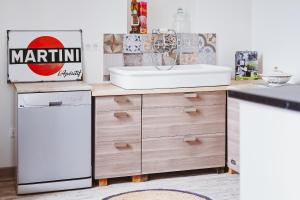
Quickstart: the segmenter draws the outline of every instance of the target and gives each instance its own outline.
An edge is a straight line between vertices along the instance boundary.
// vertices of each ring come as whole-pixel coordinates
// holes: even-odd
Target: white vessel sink
[[[176,65],[172,70],[159,70],[153,66],[146,66],[124,67],[115,67],[109,69],[110,73],[110,77],[112,84],[121,87],[125,89],[149,89],[168,88],[191,87],[211,86],[230,85],[231,81],[231,69],[227,67],[211,65],[201,64],[196,65]],[[166,67],[166,69],[170,66],[160,66],[160,68]]]

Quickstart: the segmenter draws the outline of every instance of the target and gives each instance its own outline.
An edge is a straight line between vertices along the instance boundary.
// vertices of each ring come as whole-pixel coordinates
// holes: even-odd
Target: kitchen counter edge
[[[189,93],[196,92],[217,91],[224,91],[234,89],[250,88],[255,87],[263,81],[259,80],[243,81],[238,81],[232,80],[231,85],[225,86],[217,86],[205,87],[183,88],[161,89],[155,89],[127,90],[114,85],[110,83],[106,83],[96,84],[91,85],[92,87],[92,96],[96,97],[99,96],[109,96],[130,95],[134,95],[153,94],[157,94],[178,93]]]

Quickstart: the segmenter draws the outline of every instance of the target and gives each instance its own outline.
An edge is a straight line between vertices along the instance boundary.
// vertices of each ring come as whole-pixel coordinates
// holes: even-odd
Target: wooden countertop
[[[219,86],[207,87],[185,88],[163,89],[158,89],[136,90],[126,90],[109,83],[97,84],[91,85],[92,87],[92,96],[104,96],[123,95],[143,94],[174,93],[180,93],[193,92],[210,91],[229,90],[234,89],[238,89],[256,87],[258,83],[259,84],[263,83],[262,82],[261,80],[242,81],[238,81],[232,80],[232,81],[231,85],[227,86]]]
[[[185,88],[163,89],[157,89],[135,90],[126,90],[109,83],[94,84],[90,85],[82,81],[60,82],[55,82],[23,83],[18,83],[14,84],[16,89],[17,93],[30,93],[47,92],[70,91],[75,91],[92,90],[92,96],[106,96],[125,95],[142,94],[146,94],[181,93],[193,92],[210,91],[228,90],[248,88],[256,87],[263,82],[261,81],[238,81],[232,80],[231,85],[227,86],[200,87],[192,88]]]
[[[82,81],[72,81],[70,82],[48,82],[28,83],[16,83],[14,84],[17,93],[31,93],[46,92],[50,92],[69,91],[88,91],[92,89],[92,87],[88,84]]]

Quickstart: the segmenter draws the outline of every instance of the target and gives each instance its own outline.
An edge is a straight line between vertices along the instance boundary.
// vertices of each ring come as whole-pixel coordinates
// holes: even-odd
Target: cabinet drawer
[[[129,140],[123,141],[119,141],[107,142],[97,142],[95,152],[95,172],[94,179],[109,178],[127,176],[137,175],[141,174],[141,144],[140,140]]]
[[[187,93],[183,93],[161,94],[153,94],[143,95],[143,106],[144,108],[155,107],[175,107],[180,106],[211,105],[216,105],[225,104],[226,102],[226,95],[225,91],[214,91],[210,92],[203,92]]]
[[[120,111],[98,112],[96,113],[95,122],[95,138],[96,142],[106,141],[125,140],[136,140],[141,138],[141,110],[129,110],[127,111]]]
[[[154,138],[144,139],[142,146],[142,172],[143,174],[164,172],[197,169],[206,168],[222,167],[225,166],[225,134],[215,134],[213,135],[201,135],[179,136],[174,137]]]
[[[126,110],[133,110],[140,109],[141,107],[141,95],[126,95],[122,96],[110,96],[100,97],[96,97],[96,107],[96,111],[107,111]]]
[[[142,131],[142,137],[145,138],[157,137],[174,136],[182,135],[199,134],[204,134],[225,133],[225,105],[216,105],[212,106],[205,106],[185,107],[163,108],[147,108],[143,109],[142,124],[143,122]]]

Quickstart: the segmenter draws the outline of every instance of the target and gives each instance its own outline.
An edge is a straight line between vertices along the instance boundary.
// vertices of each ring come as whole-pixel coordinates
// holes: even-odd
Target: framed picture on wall
[[[53,31],[33,30],[7,30],[7,44],[8,68],[8,82],[14,83],[15,82],[30,82],[53,81],[61,81],[82,80],[83,63],[82,60],[82,30],[57,30]]]

